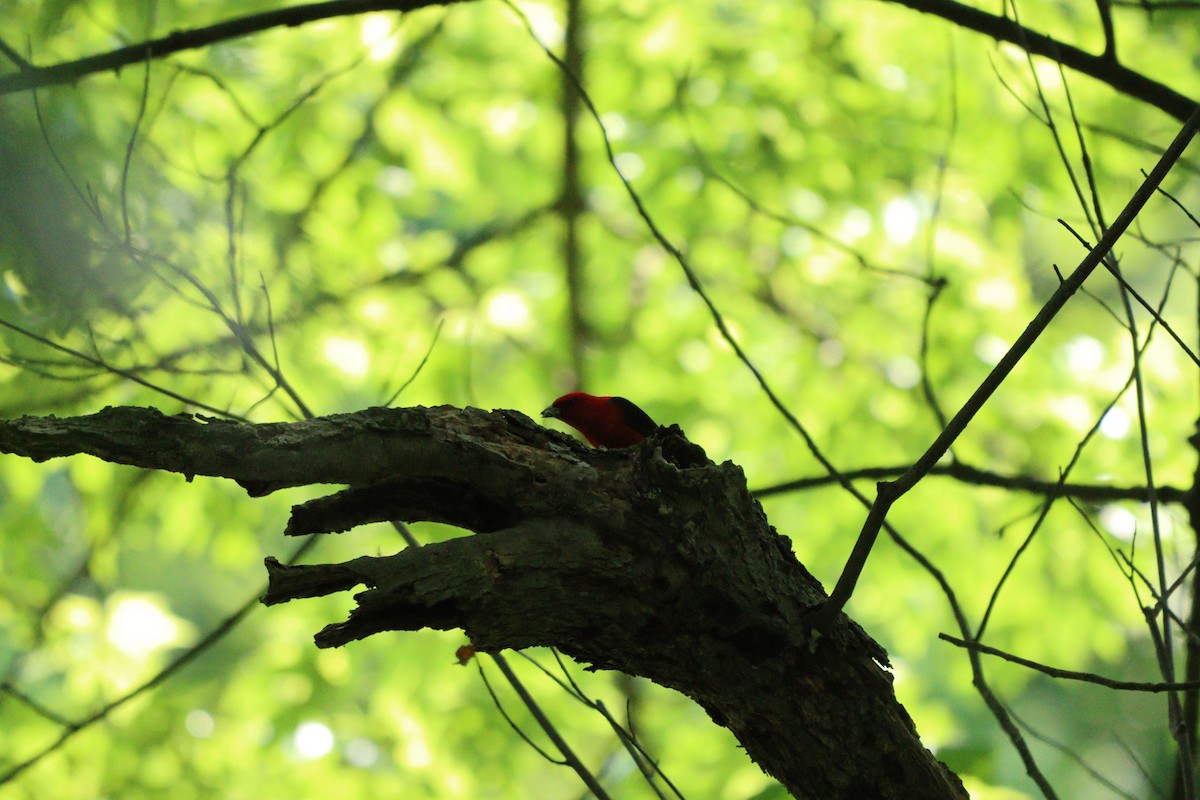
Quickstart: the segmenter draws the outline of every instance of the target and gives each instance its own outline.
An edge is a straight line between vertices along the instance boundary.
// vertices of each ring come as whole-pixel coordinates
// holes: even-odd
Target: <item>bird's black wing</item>
[[[657,430],[658,426],[641,408],[626,398],[613,396],[610,401],[621,410],[626,422],[635,430],[648,437]]]

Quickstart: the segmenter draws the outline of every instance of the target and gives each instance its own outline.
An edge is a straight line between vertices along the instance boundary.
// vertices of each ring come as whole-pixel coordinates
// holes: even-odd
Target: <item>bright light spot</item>
[[[509,105],[490,107],[485,113],[485,118],[491,131],[501,137],[509,136],[530,125],[536,117],[536,109],[531,103],[523,101]]]
[[[22,299],[27,296],[28,292],[27,288],[20,278],[10,271],[4,272],[4,285],[8,295],[12,298],[18,300]]]
[[[1097,370],[1103,365],[1105,354],[1105,349],[1102,343],[1090,336],[1082,335],[1074,338],[1063,347],[1068,367],[1072,370],[1078,372],[1093,372]]]
[[[853,208],[846,214],[838,231],[838,237],[844,240],[852,240],[864,237],[872,230],[872,216],[862,208]]]
[[[409,260],[408,250],[402,241],[398,239],[393,239],[380,245],[377,250],[376,255],[381,265],[387,270],[392,273],[400,272],[408,266]]]
[[[803,262],[803,267],[808,278],[815,283],[826,283],[839,274],[843,263],[840,256],[828,251],[823,251],[809,255]]]
[[[699,106],[707,106],[713,104],[718,98],[720,94],[720,88],[715,82],[707,78],[699,78],[691,82],[689,89],[692,98],[695,104]]]
[[[628,129],[628,123],[626,119],[622,114],[615,112],[607,112],[601,115],[601,122],[611,141],[618,141],[622,139],[627,135]]]
[[[562,25],[558,22],[557,17],[553,9],[539,3],[522,3],[520,7],[527,17],[537,39],[543,44],[551,48],[555,48],[562,44],[564,33]]]
[[[893,685],[899,686],[912,678],[913,671],[906,661],[903,657],[891,658],[891,669]]]
[[[348,742],[343,750],[347,762],[356,767],[366,769],[373,767],[378,763],[380,756],[379,747],[369,740],[362,738],[355,738]]]
[[[1026,63],[1029,55],[1027,51],[1016,45],[1002,42],[999,45],[998,49],[1003,56],[1012,62],[1024,66]]]
[[[646,36],[642,39],[642,49],[648,54],[656,54],[665,52],[673,47],[678,37],[678,20],[672,15],[664,20]]]
[[[392,36],[393,28],[393,18],[389,15],[378,13],[365,15],[361,21],[360,30],[360,40],[368,48],[369,56],[373,61],[382,61],[391,57],[397,50],[399,44],[398,37]]]
[[[125,596],[116,601],[109,616],[107,635],[108,641],[124,654],[136,659],[142,659],[157,649],[177,643],[185,634],[184,627],[179,620],[161,609],[157,603],[145,596]]]
[[[1124,410],[1114,406],[1101,419],[1099,430],[1107,438],[1118,440],[1126,438],[1131,428],[1131,421],[1129,416]]]
[[[460,162],[460,154],[453,149],[448,141],[422,129],[413,139],[415,151],[414,159],[421,164],[426,173],[445,181],[455,184],[462,180],[462,168]]]
[[[896,244],[902,245],[911,241],[917,233],[920,222],[920,210],[914,202],[907,198],[895,198],[886,204],[883,214],[883,225],[885,234],[889,240]]]
[[[784,230],[781,237],[780,244],[781,249],[785,255],[791,258],[799,257],[811,248],[811,238],[808,230],[795,226],[790,226]]]
[[[844,361],[845,355],[845,349],[843,345],[839,340],[832,338],[828,338],[822,340],[816,349],[816,355],[819,361],[823,366],[832,367],[839,365]]]
[[[729,343],[726,339],[715,327],[709,328],[708,337],[710,343],[717,348],[723,351],[729,351],[732,349]],[[740,325],[726,316],[726,327],[732,339],[736,342],[741,342],[741,334]]]
[[[402,197],[410,195],[416,186],[415,178],[409,170],[396,166],[387,166],[380,170],[377,180],[377,184],[382,191],[394,197]]]
[[[475,320],[472,316],[465,313],[448,310],[442,315],[446,322],[444,329],[449,339],[464,341],[473,334]]]
[[[687,372],[697,374],[705,372],[710,368],[712,361],[712,352],[709,346],[699,340],[689,340],[680,347],[678,353],[678,359],[681,367]]]
[[[907,357],[897,357],[889,360],[885,366],[885,375],[890,384],[902,389],[910,389],[916,386],[920,379],[920,369],[915,361]]]
[[[904,69],[896,65],[889,64],[881,67],[879,73],[879,80],[881,85],[886,89],[890,91],[897,92],[904,91],[908,85],[908,76]]]
[[[412,768],[421,768],[428,767],[432,762],[432,755],[426,743],[423,738],[413,738],[406,745],[404,749],[403,758],[406,764]]]
[[[1091,427],[1094,419],[1094,414],[1090,405],[1083,396],[1075,394],[1051,398],[1047,403],[1047,408],[1055,415],[1078,431],[1084,431]]]
[[[487,302],[485,312],[488,321],[493,325],[499,328],[509,330],[519,330],[528,326],[530,318],[529,308],[523,296],[515,292],[509,291],[495,293]]]
[[[1018,297],[1017,289],[1010,280],[1001,276],[996,276],[979,282],[974,286],[973,297],[978,305],[1004,311],[1013,309],[1017,303]]]
[[[189,734],[198,739],[206,739],[211,737],[215,730],[215,720],[209,712],[201,709],[194,709],[186,715],[184,722],[185,728]]]
[[[827,210],[827,205],[821,196],[807,189],[799,189],[790,193],[787,199],[788,210],[793,214],[807,221],[817,220],[824,216]]]
[[[67,624],[77,630],[89,629],[95,626],[97,619],[96,610],[92,602],[83,598],[77,598],[80,602],[74,602],[75,598],[68,604],[65,616]]]
[[[361,313],[365,318],[374,322],[381,322],[387,320],[390,316],[390,307],[385,301],[376,299],[368,302],[362,307]]]
[[[395,709],[392,714],[394,725],[403,741],[399,748],[398,758],[410,768],[421,768],[429,766],[432,762],[432,755],[427,745],[423,728],[420,722],[400,709]]]
[[[1132,541],[1137,529],[1137,523],[1135,515],[1125,508],[1114,505],[1108,505],[1101,509],[1099,516],[1101,527],[1114,537],[1124,541]]]
[[[974,353],[984,364],[996,365],[1009,349],[1009,344],[1001,338],[991,334],[985,334],[975,341]]]
[[[961,261],[964,266],[982,267],[985,261],[984,252],[978,243],[970,237],[947,226],[943,225],[938,228],[935,235],[935,244],[937,251],[948,259]]]
[[[777,56],[774,52],[763,50],[756,50],[750,55],[749,62],[752,70],[758,74],[765,76],[773,74],[778,68],[779,60]]]
[[[327,361],[347,376],[363,378],[370,370],[370,355],[365,345],[359,340],[336,336],[329,336],[324,341],[324,355]]]
[[[641,176],[644,170],[644,163],[642,159],[638,154],[630,152],[617,153],[614,159],[617,168],[621,175],[627,180],[632,181]]]
[[[1176,518],[1169,514],[1159,514],[1159,529],[1164,541],[1173,539],[1178,531],[1176,525]],[[1149,506],[1143,505],[1148,515],[1150,511]],[[1190,534],[1190,528],[1185,530]]]
[[[317,759],[327,754],[334,748],[335,738],[330,728],[321,723],[313,721],[307,721],[300,724],[296,729],[293,735],[293,745],[297,754],[303,759]]]
[[[648,280],[661,272],[666,263],[666,256],[661,248],[655,247],[642,247],[636,251],[633,262],[634,272],[639,280]]]

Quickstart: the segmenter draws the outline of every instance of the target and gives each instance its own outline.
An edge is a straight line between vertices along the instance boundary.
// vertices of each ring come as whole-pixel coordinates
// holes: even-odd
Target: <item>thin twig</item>
[[[530,738],[512,718],[507,712],[491,684],[483,667],[482,661],[476,656],[477,667],[485,688],[497,709],[513,731],[545,760],[553,765],[564,766],[569,763],[564,759],[557,759],[552,756]]]
[[[1032,669],[1055,678],[1093,684],[1116,690],[1146,693],[1159,693],[1200,687],[1200,681],[1175,683],[1130,681],[1111,679],[1092,673],[1062,669],[1042,664],[984,644],[975,640],[961,639],[945,633],[939,633],[939,639],[963,648],[994,656],[1009,662]]]
[[[158,59],[177,53],[243,37],[280,27],[295,27],[335,17],[390,11],[404,13],[427,7],[452,5],[462,0],[331,0],[282,8],[227,20],[205,27],[174,31],[167,36],[134,44],[107,52],[44,67],[32,66],[14,74],[0,76],[0,95],[47,86],[74,83],[92,74],[118,70],[122,67],[151,58]]]
[[[80,732],[105,719],[120,707],[157,687],[226,636],[254,609],[261,605],[260,598],[264,591],[264,587],[223,620],[196,643],[181,653],[149,679],[128,692],[102,706],[86,717],[68,725],[55,740],[32,755],[17,763],[0,775],[0,786],[7,784],[45,758],[58,750]],[[293,564],[306,553],[319,539],[315,536],[310,536],[298,546],[286,563]]]
[[[384,407],[390,407],[396,400],[420,374],[426,365],[437,343],[445,321],[445,316],[439,320],[429,345],[422,358],[412,373],[388,399],[388,400],[381,405]]]
[[[0,318],[0,325],[41,344],[119,376],[167,397],[174,399],[192,407],[206,411],[222,417],[244,422],[248,420],[232,412],[209,405],[148,381],[127,370],[119,368],[81,352],[60,344],[8,321]]]
[[[606,791],[581,761],[544,713],[536,701],[513,672],[502,654],[494,653],[491,657],[547,735],[559,750],[566,762],[576,773],[598,800],[611,800]]]
[[[1147,202],[1200,127],[1200,106],[1194,106],[1193,113],[1152,171],[1093,249],[1063,282],[933,443],[906,473],[894,481],[880,483],[876,497],[845,568],[816,622],[819,626],[827,624],[849,599],[890,507],[932,469],[1029,350],[1058,313],[1109,252]]]
[[[1060,482],[1023,475],[1005,475],[973,466],[959,460],[950,463],[935,465],[927,474],[932,477],[949,477],[968,485],[993,487],[1045,496],[1059,490]],[[1145,498],[1145,486],[1119,486],[1069,482],[1061,484],[1060,496],[1076,498],[1085,502],[1104,503],[1125,500],[1139,501]],[[752,494],[759,499],[799,491],[830,486],[839,483],[833,476],[820,475],[787,481],[753,490]],[[911,464],[871,467],[844,470],[842,474],[849,480],[883,480],[895,478],[903,474]],[[1185,504],[1192,498],[1189,490],[1174,486],[1159,486],[1160,499],[1166,503]]]

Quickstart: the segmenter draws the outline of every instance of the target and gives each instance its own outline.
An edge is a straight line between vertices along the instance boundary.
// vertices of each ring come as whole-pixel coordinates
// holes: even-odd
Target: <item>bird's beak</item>
[[[553,406],[549,406],[540,413],[543,418],[557,418],[561,417],[560,409]]]

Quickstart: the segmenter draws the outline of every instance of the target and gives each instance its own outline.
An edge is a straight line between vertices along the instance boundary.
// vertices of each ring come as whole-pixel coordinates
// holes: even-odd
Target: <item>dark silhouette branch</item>
[[[1191,115],[1196,105],[1195,100],[1118,63],[1116,59],[1106,54],[1094,55],[1074,46],[1028,28],[1009,18],[997,16],[952,0],[884,0],[939,17],[960,27],[981,33],[999,41],[1012,43],[1032,54],[1045,57],[1099,81],[1124,94],[1148,104],[1184,123]]]
[[[1145,486],[1116,486],[1075,482],[1059,482],[1021,474],[1007,475],[983,469],[961,462],[953,462],[948,464],[939,464],[930,469],[928,475],[952,478],[964,484],[1024,492],[1044,496],[1070,497],[1088,503],[1107,503],[1121,501],[1143,502],[1147,492]],[[834,476],[822,475],[792,480],[754,490],[754,496],[760,499],[777,495],[839,484]],[[843,470],[842,475],[850,480],[882,480],[896,478],[903,474],[911,465],[896,465]],[[1161,502],[1180,504],[1192,502],[1192,491],[1175,486],[1156,486]]]
[[[141,467],[236,479],[253,494],[308,483],[352,484],[350,489],[296,510],[293,521],[321,516],[338,524],[394,516],[410,522],[431,518],[492,531],[409,549],[388,557],[360,557],[342,564],[290,566],[269,560],[268,604],[366,586],[348,620],[328,626],[316,636],[320,647],[337,646],[384,631],[463,628],[478,652],[549,645],[589,665],[640,675],[688,695],[738,738],[750,756],[799,798],[966,798],[958,779],[921,746],[916,730],[892,690],[885,651],[843,614],[820,636],[805,628],[805,613],[825,597],[821,588],[768,523],[735,464],[714,465],[675,429],[665,429],[634,449],[594,451],[565,436],[541,428],[517,412],[440,407],[368,410],[299,422],[249,425],[122,407],[75,419],[27,418],[0,422],[0,450],[39,460],[82,453]]]
[[[244,16],[200,28],[173,32],[167,36],[134,44],[104,53],[42,67],[26,63],[18,73],[0,76],[0,95],[47,86],[74,83],[83,78],[100,72],[115,71],[132,64],[165,57],[183,51],[200,48],[280,27],[294,27],[329,18],[385,11],[407,12],[430,6],[445,6],[464,0],[331,0],[327,2],[305,4]],[[11,60],[15,54],[5,47],[5,53]]]
[[[1097,674],[1058,668],[1039,663],[978,642],[962,639],[943,633],[938,638],[957,646],[1000,658],[1005,661],[1029,668],[1055,678],[1089,683],[1116,690],[1150,693],[1160,693],[1179,690],[1200,688],[1200,681],[1187,681],[1174,683],[1129,681],[1112,679]]]
[[[815,616],[814,625],[819,627],[829,624],[833,615],[840,611],[849,599],[891,507],[933,468],[1046,329],[1057,314],[1108,254],[1150,198],[1200,128],[1200,107],[1193,104],[1191,116],[1150,173],[1096,245],[1070,275],[1066,277],[1017,339],[920,458],[899,479],[879,482],[876,500],[872,505],[847,563],[824,608]]]

